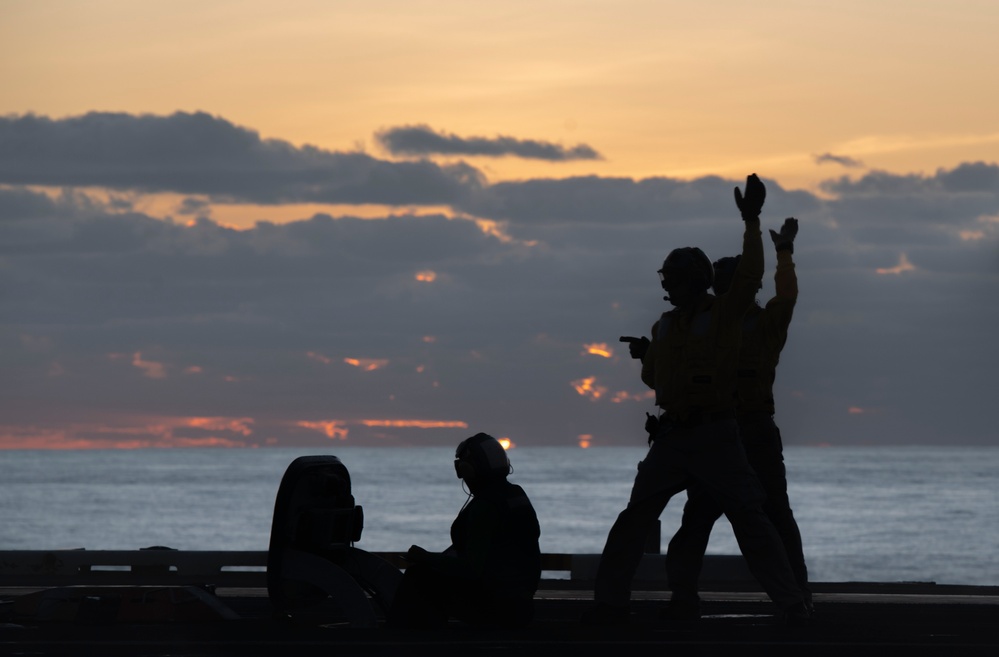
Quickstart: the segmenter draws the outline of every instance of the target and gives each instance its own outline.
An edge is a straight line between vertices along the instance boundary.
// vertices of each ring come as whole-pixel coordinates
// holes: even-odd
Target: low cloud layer
[[[335,439],[360,444],[450,443],[481,429],[523,444],[643,444],[642,423],[654,404],[618,336],[644,334],[666,307],[655,271],[670,248],[698,244],[713,258],[736,253],[743,225],[732,201],[732,188],[744,181],[709,176],[692,180],[600,178],[540,179],[491,184],[476,172],[458,177],[428,161],[425,170],[452,186],[446,211],[422,216],[402,211],[376,219],[320,214],[236,231],[206,218],[214,205],[254,193],[276,204],[284,193],[309,187],[317,169],[296,165],[313,160],[342,167],[332,186],[365,180],[381,203],[412,184],[408,170],[369,157],[298,149],[202,114],[153,117],[91,115],[61,121],[32,117],[4,119],[3,144],[46,144],[47,151],[22,168],[4,146],[0,154],[0,394],[5,400],[0,446],[219,445],[323,444]],[[969,163],[929,175],[866,174],[827,182],[828,199],[768,182],[764,229],[794,214],[802,225],[795,251],[801,294],[776,385],[778,416],[787,444],[999,444],[988,409],[994,385],[994,328],[999,321],[999,169],[997,164]],[[198,142],[201,128],[231,135],[197,157],[145,156],[129,148],[170,125],[174,141]],[[166,191],[188,195],[174,220],[142,210],[144,195]],[[105,137],[92,131],[83,150],[77,128],[109,116]],[[370,179],[372,163],[394,173],[387,190]],[[768,270],[760,300],[772,295],[773,251],[766,240]],[[95,148],[103,153],[92,166],[70,154]],[[209,178],[213,192],[187,186],[197,172]],[[256,157],[261,169],[236,167],[238,153]],[[110,201],[91,187],[129,192]],[[129,170],[146,162],[140,182],[129,182]],[[254,180],[269,191],[250,192]]]
[[[376,136],[380,144],[392,155],[411,156],[453,155],[465,156],[504,157],[508,156],[554,162],[603,159],[594,148],[584,144],[568,147],[545,141],[518,139],[510,136],[484,137],[465,137],[436,131],[424,124],[391,128],[379,132]]]
[[[204,113],[177,113],[167,116],[94,113],[58,120],[38,116],[0,117],[0,185],[92,186],[149,193],[162,192],[205,195],[217,201],[268,204],[291,203],[314,203],[432,205],[453,203],[477,186],[477,171],[467,166],[439,166],[428,161],[390,162],[361,153],[331,152],[309,146],[296,147],[285,141],[261,138],[257,132]]]

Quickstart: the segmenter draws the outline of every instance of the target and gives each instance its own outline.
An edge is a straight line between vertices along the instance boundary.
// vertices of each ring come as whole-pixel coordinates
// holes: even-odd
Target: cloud
[[[110,189],[204,195],[218,202],[271,203],[357,203],[434,205],[453,202],[480,184],[479,172],[462,163],[445,167],[427,161],[387,162],[362,153],[333,152],[310,146],[297,147],[285,141],[263,138],[256,132],[202,112],[164,116],[93,112],[80,116],[58,119],[30,115],[0,117],[0,184],[52,186],[96,186]]]
[[[963,163],[952,169],[939,168],[933,175],[915,174],[898,174],[882,171],[872,171],[857,179],[843,177],[823,183],[821,187],[824,191],[843,196],[947,193],[951,194],[974,193],[999,194],[999,164],[980,162]]]
[[[743,183],[713,175],[689,180],[592,177],[467,183],[440,214],[387,213],[375,219],[320,213],[283,223],[261,221],[246,230],[230,229],[209,218],[218,198],[198,192],[188,206],[200,218],[179,222],[148,209],[140,189],[121,184],[122,196],[69,186],[55,191],[0,184],[0,379],[8,437],[1,445],[151,445],[165,444],[328,445],[330,433],[353,444],[453,444],[478,429],[509,437],[520,445],[549,444],[643,444],[644,413],[654,408],[635,361],[611,347],[620,335],[646,335],[665,305],[655,271],[671,247],[697,245],[714,258],[739,251],[743,225],[734,208],[732,188]],[[999,306],[989,302],[999,291],[999,195],[994,164],[969,163],[930,174],[870,173],[828,182],[829,198],[786,189],[769,178],[763,226],[777,228],[786,215],[801,220],[795,256],[801,294],[778,375],[778,415],[787,443],[994,442],[988,413]],[[766,242],[767,269],[761,301],[773,294],[773,252]],[[167,189],[175,182],[164,168],[151,189]],[[194,424],[189,418],[230,418],[239,423]],[[296,187],[291,176],[271,189]],[[848,415],[850,406],[879,412]],[[253,207],[253,216],[267,216],[268,207]]]
[[[590,146],[584,144],[568,147],[545,141],[517,139],[509,136],[485,137],[462,137],[452,134],[437,132],[425,124],[384,129],[375,135],[378,141],[390,154],[408,156],[448,155],[499,157],[508,156],[557,162],[577,160],[599,160],[603,157]]]
[[[825,153],[820,155],[815,156],[814,159],[817,164],[834,163],[846,167],[851,168],[864,167],[863,162],[848,156],[840,155],[835,155],[831,153]]]
[[[640,179],[587,176],[562,179],[538,179],[493,184],[464,199],[457,207],[474,215],[509,221],[514,224],[596,224],[618,226],[640,223],[692,222],[738,218],[733,199],[733,188],[744,183],[715,176],[707,176],[687,181],[661,177]],[[787,216],[816,209],[820,202],[809,193],[783,190],[775,181],[768,180],[767,212],[772,216]]]

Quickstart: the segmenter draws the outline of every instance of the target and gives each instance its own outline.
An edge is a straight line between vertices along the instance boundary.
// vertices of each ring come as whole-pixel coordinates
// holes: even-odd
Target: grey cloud
[[[911,174],[895,174],[883,171],[873,171],[855,180],[845,176],[824,182],[821,188],[827,192],[843,196],[858,196],[865,195],[886,196],[910,194],[956,193],[981,193],[994,194],[999,193],[999,164],[980,162],[961,164],[951,170],[940,168],[933,175]]]
[[[999,164],[967,163],[949,170],[941,169],[932,175],[909,174],[901,175],[878,171],[870,173],[855,181],[844,177],[823,184],[824,190],[838,196],[826,204],[840,225],[849,229],[852,237],[860,243],[901,247],[945,250],[959,247],[969,233],[980,233],[987,242],[994,243],[995,235],[994,224],[982,223],[982,218],[995,216],[999,210]]]
[[[435,131],[427,125],[414,125],[386,129],[377,133],[376,138],[387,151],[395,155],[417,156],[436,155],[486,156],[491,157],[513,156],[528,159],[537,159],[555,162],[577,160],[597,160],[603,158],[596,150],[585,144],[568,147],[545,141],[517,139],[509,136],[485,137],[464,137]]]
[[[864,166],[862,161],[843,155],[837,155],[830,153],[824,153],[814,157],[816,164],[834,163],[849,168],[855,168]]]
[[[59,120],[32,115],[0,117],[0,185],[95,186],[113,189],[205,195],[221,202],[250,202],[264,204],[304,202],[398,204],[442,204],[452,202],[480,184],[478,171],[466,165],[442,167],[430,162],[386,162],[361,153],[330,152],[311,146],[296,147],[285,141],[261,138],[258,133],[204,113],[178,113],[168,116],[93,113]]]
[[[188,216],[199,215],[203,215],[210,211],[211,203],[204,198],[186,197],[180,204],[177,210],[178,214]]]
[[[399,214],[375,220],[319,215],[286,224],[261,222],[250,230],[236,231],[206,219],[180,225],[70,191],[52,198],[21,188],[0,188],[0,390],[13,421],[41,426],[54,419],[128,412],[165,415],[253,417],[280,439],[298,439],[299,431],[279,428],[291,420],[379,417],[462,420],[528,444],[570,444],[583,432],[604,443],[642,444],[641,423],[652,402],[594,402],[577,395],[568,382],[592,376],[610,392],[642,393],[637,364],[619,352],[612,360],[582,354],[583,343],[603,342],[615,349],[618,335],[646,333],[665,306],[654,270],[674,246],[699,245],[713,258],[738,252],[742,228],[731,195],[737,180],[605,179],[596,177],[507,183],[481,188],[454,205],[460,212],[501,219],[511,235],[535,245],[488,236],[467,219]],[[999,200],[989,185],[994,166],[970,164],[927,177],[876,178],[831,200],[785,190],[769,179],[764,228],[792,214],[802,221],[795,252],[801,295],[777,380],[782,396],[777,409],[787,443],[972,442],[988,435],[994,327],[999,323],[999,271],[995,266],[996,226],[977,223],[978,216],[999,216]],[[393,440],[452,442],[458,429],[408,434],[379,429]],[[135,353],[162,366],[165,377],[153,380],[131,362]],[[385,358],[386,367],[367,373],[344,362],[345,358]],[[878,275],[875,270],[894,266],[903,252],[917,269],[897,275]],[[773,293],[773,252],[769,243],[762,301]],[[891,415],[850,415],[850,406],[891,408]],[[962,240],[957,230],[981,227],[982,239]],[[414,274],[428,269],[438,276],[433,283],[419,282]],[[962,417],[959,432],[947,420]],[[919,194],[896,193],[907,185]]]
[[[638,223],[695,221],[738,217],[733,198],[734,186],[744,187],[744,181],[727,180],[716,176],[707,176],[688,181],[666,178],[630,179],[590,176],[562,179],[542,179],[494,184],[467,198],[458,207],[475,215],[508,220],[515,224],[600,223],[610,225],[624,225]],[[767,216],[780,218],[817,209],[820,201],[809,193],[783,190],[775,181],[767,180]]]

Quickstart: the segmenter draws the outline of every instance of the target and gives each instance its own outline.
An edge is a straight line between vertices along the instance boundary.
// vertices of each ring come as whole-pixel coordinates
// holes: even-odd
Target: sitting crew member
[[[406,556],[409,564],[395,597],[389,620],[391,626],[405,628],[431,628],[444,626],[451,617],[477,626],[516,627],[528,624],[533,619],[533,598],[538,586],[541,572],[539,543],[540,529],[535,511],[523,488],[506,480],[512,469],[505,450],[496,439],[486,433],[479,433],[460,443],[456,451],[454,464],[457,475],[468,487],[469,497],[450,528],[452,545],[442,553],[432,553],[418,546],[411,546]]]

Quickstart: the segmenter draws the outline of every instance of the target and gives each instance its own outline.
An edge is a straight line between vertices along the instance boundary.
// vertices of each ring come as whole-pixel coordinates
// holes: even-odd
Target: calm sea
[[[322,452],[279,449],[235,450],[166,450],[118,451],[0,451],[0,549],[130,549],[158,545],[187,550],[267,550],[275,494],[286,467],[297,456]],[[802,532],[811,577],[815,581],[917,581],[999,585],[999,448],[826,448],[792,447],[786,450],[790,498]],[[358,547],[372,551],[403,551],[413,543],[435,550],[447,547],[449,525],[467,497],[453,472],[451,448],[384,449],[338,446],[332,452],[350,469],[355,497],[365,510],[365,529]],[[626,448],[520,448],[510,451],[515,471],[510,480],[524,486],[536,507],[542,526],[543,552],[599,553],[614,518],[626,503],[637,464],[646,450]],[[739,551],[727,522],[721,520],[712,535],[709,554],[734,554]],[[663,546],[677,526],[685,495],[673,499],[662,517]]]

